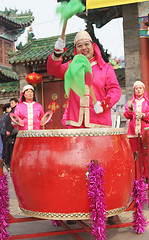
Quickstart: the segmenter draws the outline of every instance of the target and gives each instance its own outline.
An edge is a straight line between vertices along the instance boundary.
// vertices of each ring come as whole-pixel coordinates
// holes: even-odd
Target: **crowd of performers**
[[[85,93],[83,97],[79,97],[76,92],[70,89],[68,103],[63,116],[62,121],[63,126],[67,128],[84,128],[107,127],[112,127],[111,114],[111,109],[119,100],[121,96],[121,89],[117,80],[113,67],[108,63],[103,60],[100,50],[96,43],[93,42],[91,37],[87,31],[82,30],[77,33],[74,39],[74,55],[82,55],[86,57],[90,63],[92,70],[93,77],[92,82],[92,87],[97,100],[97,102],[93,102],[89,85],[85,84]],[[127,102],[124,115],[129,120],[128,135],[131,146],[134,153],[139,150],[138,147],[138,138],[142,133],[144,128],[149,126],[149,99],[145,91],[145,85],[140,81],[136,81],[133,86],[134,92],[132,99]],[[23,89],[20,98],[19,104],[15,107],[14,114],[18,116],[24,124],[19,126],[18,125],[18,130],[37,130],[41,128],[40,121],[44,115],[44,111],[41,104],[37,103],[35,97],[35,92],[33,86],[27,84]],[[59,38],[58,39],[55,44],[54,51],[48,58],[47,63],[47,70],[49,74],[64,80],[65,78],[65,74],[73,60],[66,63],[63,63],[62,55],[65,48],[65,39]],[[148,182],[147,158],[147,154],[142,154],[142,174]],[[146,153],[142,147],[142,153]]]
[[[100,50],[96,43],[93,42],[91,37],[87,31],[82,30],[77,33],[74,39],[74,55],[84,55],[89,60],[92,70],[93,76],[92,87],[97,100],[94,104],[90,92],[89,85],[85,84],[85,93],[83,97],[79,97],[71,88],[69,95],[68,104],[65,110],[62,120],[63,126],[67,128],[84,128],[107,127],[112,127],[111,114],[111,109],[119,100],[121,96],[121,90],[113,68],[110,64],[105,62],[102,57]],[[144,128],[149,127],[149,99],[145,91],[145,85],[140,81],[136,81],[133,87],[134,93],[132,99],[126,103],[124,115],[129,120],[128,135],[131,147],[134,153],[138,151],[138,138],[142,133]],[[41,129],[40,121],[44,115],[44,111],[41,104],[37,103],[33,86],[27,84],[22,90],[19,102],[18,101],[13,109],[12,107],[14,113],[22,120],[24,126],[17,126],[18,130],[36,130]],[[72,60],[66,63],[63,63],[62,55],[65,48],[65,39],[59,38],[58,39],[55,44],[54,51],[48,58],[47,65],[47,70],[49,74],[64,80],[65,78],[65,74],[69,67]],[[142,173],[147,182],[148,180],[148,172],[146,151],[142,146],[141,151],[143,169]],[[4,139],[5,133],[1,132],[1,138]],[[4,114],[8,116],[11,109],[11,107],[9,111]]]

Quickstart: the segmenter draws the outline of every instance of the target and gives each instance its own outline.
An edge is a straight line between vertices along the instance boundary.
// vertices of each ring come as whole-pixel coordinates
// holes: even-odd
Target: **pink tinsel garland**
[[[51,220],[51,221],[54,227],[55,226],[56,227],[61,226],[61,223],[57,220]]]
[[[9,211],[9,207],[8,209],[9,203],[8,205],[9,200],[8,193],[8,188],[7,175],[5,174],[4,173],[2,177],[0,177],[0,239],[3,239],[4,240],[9,238],[10,236],[6,229],[7,228],[9,224],[8,225],[9,219],[8,220]]]
[[[143,206],[147,201],[147,197],[146,193],[147,187],[145,183],[143,178],[138,179],[140,180],[135,180],[134,183],[133,189],[132,193],[133,199],[135,202],[135,207],[136,209],[134,213],[133,214],[133,230],[134,230],[139,234],[143,233],[147,224],[147,222],[143,215]]]
[[[91,217],[92,225],[92,234],[95,238],[97,240],[102,240],[106,239],[105,231],[106,229],[106,215],[105,202],[105,198],[103,186],[103,169],[100,165],[96,166],[95,166],[93,160],[89,165],[89,185],[88,196],[90,200]]]

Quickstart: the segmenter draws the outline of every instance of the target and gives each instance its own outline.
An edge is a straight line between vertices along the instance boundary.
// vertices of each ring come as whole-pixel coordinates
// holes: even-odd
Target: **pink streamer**
[[[57,226],[61,226],[61,223],[57,220],[51,220],[51,221],[53,225],[54,226],[59,227]]]
[[[147,194],[146,196],[147,185],[144,183],[144,179],[142,178],[139,179],[141,180],[135,180],[134,183],[133,189],[132,193],[133,199],[135,202],[135,207],[136,209],[134,213],[133,214],[133,230],[134,230],[139,234],[143,233],[145,230],[146,225],[147,227],[147,222],[143,215],[143,207],[146,202],[147,202]]]
[[[6,230],[9,224],[8,225],[9,219],[8,220],[9,211],[9,207],[8,209],[9,203],[8,205],[9,200],[8,193],[8,188],[7,175],[5,174],[4,173],[2,177],[0,177],[0,239],[5,240],[9,238],[10,237],[9,232],[6,231],[8,230]]]
[[[106,234],[105,236],[106,226],[106,213],[105,198],[103,186],[103,178],[104,172],[103,174],[103,169],[100,165],[96,166],[95,166],[93,160],[89,165],[89,185],[88,194],[90,201],[91,216],[92,226],[92,234],[95,238],[97,240],[102,240],[107,239]]]

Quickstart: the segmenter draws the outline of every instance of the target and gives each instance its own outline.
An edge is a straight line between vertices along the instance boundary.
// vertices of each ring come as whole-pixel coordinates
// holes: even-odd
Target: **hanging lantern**
[[[41,82],[42,78],[42,76],[38,73],[32,72],[34,73],[29,73],[26,77],[26,81],[30,84],[34,86],[38,86],[36,85]]]

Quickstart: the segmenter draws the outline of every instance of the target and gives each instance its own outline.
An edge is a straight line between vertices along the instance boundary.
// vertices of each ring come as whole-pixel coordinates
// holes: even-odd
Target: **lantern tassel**
[[[95,166],[94,161],[92,161],[89,165],[89,173],[88,177],[89,179],[89,183],[88,196],[90,200],[91,217],[92,225],[92,236],[94,236],[96,240],[102,240],[107,239],[106,234],[105,236],[106,224],[106,213],[105,198],[103,186],[103,177],[104,173],[103,168],[99,165]]]

